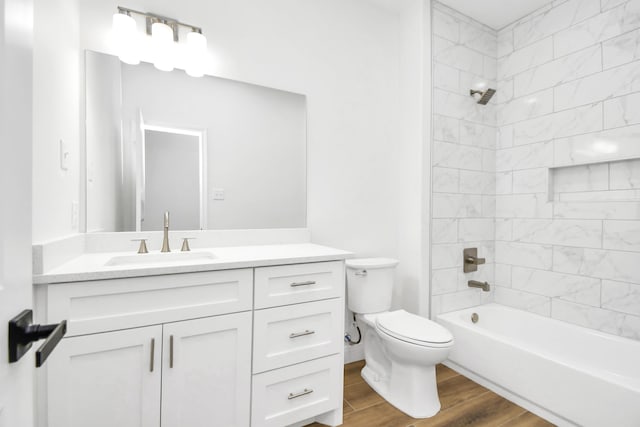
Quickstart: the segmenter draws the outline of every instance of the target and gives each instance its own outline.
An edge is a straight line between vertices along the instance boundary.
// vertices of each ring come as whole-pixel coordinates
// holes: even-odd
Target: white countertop
[[[130,255],[140,256],[143,261],[145,256],[129,252],[111,252],[91,253],[82,255],[42,274],[34,275],[33,284],[49,284],[159,275],[208,271],[289,264],[338,260],[343,260],[352,256],[350,252],[308,243],[288,244],[226,247],[202,249],[193,249],[192,253],[211,253],[215,259],[185,260],[157,263],[105,266],[112,258]],[[158,254],[156,250],[149,254]]]

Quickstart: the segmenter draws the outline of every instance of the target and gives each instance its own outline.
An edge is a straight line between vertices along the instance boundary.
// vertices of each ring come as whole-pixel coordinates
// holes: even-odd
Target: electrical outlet
[[[212,190],[212,196],[213,200],[225,200],[225,190],[220,188],[216,188]]]

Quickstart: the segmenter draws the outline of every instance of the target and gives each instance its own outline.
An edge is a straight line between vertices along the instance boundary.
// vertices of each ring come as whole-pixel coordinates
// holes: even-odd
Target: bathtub
[[[497,304],[488,304],[468,309],[439,315],[436,320],[451,331],[456,341],[445,364],[518,404],[560,426],[629,427],[640,427],[640,342],[603,333]],[[473,313],[480,315],[477,324],[470,321]]]

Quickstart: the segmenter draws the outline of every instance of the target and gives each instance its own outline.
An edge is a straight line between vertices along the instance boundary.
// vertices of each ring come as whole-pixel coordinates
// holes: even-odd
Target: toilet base
[[[381,375],[366,365],[361,372],[363,378],[369,386],[388,402],[401,411],[414,418],[428,418],[437,414],[441,407],[438,395],[435,370],[435,366],[428,367],[422,366],[401,366],[393,363],[388,377]]]

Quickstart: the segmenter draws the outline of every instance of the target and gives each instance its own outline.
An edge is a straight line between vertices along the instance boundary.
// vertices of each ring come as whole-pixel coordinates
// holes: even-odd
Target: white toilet
[[[454,342],[452,334],[444,327],[430,320],[401,310],[389,311],[391,303],[395,267],[399,262],[393,259],[377,258],[368,259],[354,259],[346,261],[347,271],[347,299],[349,309],[356,314],[358,322],[362,327],[365,349],[365,366],[362,371],[362,375],[366,382],[379,394],[398,409],[415,418],[426,418],[434,415],[441,409],[437,390],[435,365],[445,360]]]

